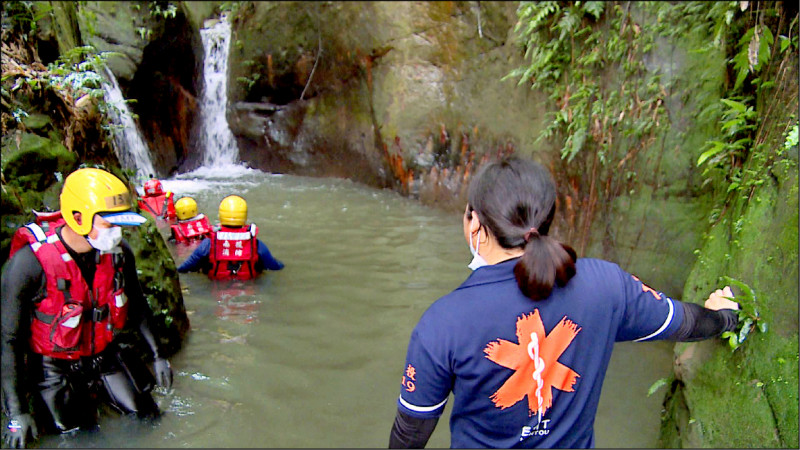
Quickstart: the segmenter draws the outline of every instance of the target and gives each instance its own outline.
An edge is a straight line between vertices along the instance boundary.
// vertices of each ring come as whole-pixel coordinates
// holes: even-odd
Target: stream
[[[102,415],[99,432],[83,432],[70,436],[47,436],[38,440],[37,446],[69,448],[262,447],[359,447],[386,448],[394,417],[408,338],[419,317],[434,300],[456,288],[469,274],[470,253],[462,234],[460,214],[431,209],[389,190],[378,190],[340,179],[268,174],[232,166],[198,171],[163,180],[165,190],[195,197],[199,210],[216,223],[218,202],[227,194],[241,194],[249,203],[249,220],[260,227],[259,237],[286,267],[282,271],[266,272],[254,281],[232,285],[213,282],[200,272],[179,275],[192,328],[180,351],[171,358],[175,379],[172,390],[157,389],[154,396],[165,414],[153,425],[110,413]],[[648,387],[671,372],[671,343],[618,343],[611,361],[595,424],[597,447],[657,447],[663,389],[648,398]],[[449,406],[428,444],[428,448],[449,447]],[[177,265],[192,251],[169,244]]]

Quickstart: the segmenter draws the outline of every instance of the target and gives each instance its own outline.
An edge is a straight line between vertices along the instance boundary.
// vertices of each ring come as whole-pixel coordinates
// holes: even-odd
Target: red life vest
[[[47,356],[61,359],[74,360],[82,356],[92,356],[104,350],[124,326],[127,319],[128,303],[124,292],[123,257],[121,253],[109,253],[99,254],[94,277],[94,286],[90,290],[78,266],[54,231],[48,232],[45,242],[34,242],[31,246],[45,273],[46,283],[46,297],[35,304],[31,325],[30,346],[34,352]]]
[[[212,228],[207,217],[203,214],[199,214],[193,218],[185,221],[178,221],[178,223],[171,225],[172,234],[176,241],[176,243],[184,244],[188,244],[194,241],[198,241],[209,236],[212,232]]]
[[[258,228],[254,223],[248,226],[237,228],[231,228],[223,226],[216,228],[210,235],[211,239],[209,257],[211,268],[208,273],[209,278],[217,280],[232,279],[247,280],[256,276],[255,265],[258,260],[257,241]]]
[[[21,248],[36,242],[44,242],[46,239],[46,233],[65,223],[60,211],[52,212],[40,212],[33,210],[35,217],[35,221],[27,224],[17,229],[12,237],[9,253],[9,259]]]
[[[175,221],[177,217],[174,205],[174,201],[172,192],[167,192],[160,195],[146,196],[139,198],[139,207],[151,214],[155,219],[162,219],[170,221]]]

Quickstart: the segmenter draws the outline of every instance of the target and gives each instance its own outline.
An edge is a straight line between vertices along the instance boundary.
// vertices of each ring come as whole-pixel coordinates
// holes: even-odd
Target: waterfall
[[[226,16],[222,16],[213,26],[200,30],[204,51],[204,86],[202,92],[200,111],[201,117],[201,129],[200,143],[204,153],[203,160],[203,167],[214,167],[238,165],[239,161],[237,144],[226,119],[227,95],[228,61],[231,33],[231,27]]]
[[[106,101],[112,106],[109,110],[109,115],[113,124],[121,126],[113,131],[115,143],[115,151],[122,167],[126,169],[135,170],[139,181],[147,179],[151,174],[155,174],[148,149],[120,89],[116,77],[107,67],[106,74],[107,82],[103,83]]]

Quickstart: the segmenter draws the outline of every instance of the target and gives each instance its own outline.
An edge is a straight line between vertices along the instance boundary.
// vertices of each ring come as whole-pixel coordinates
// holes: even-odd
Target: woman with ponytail
[[[424,448],[444,410],[450,393],[454,394],[450,424],[452,448],[569,447],[594,447],[594,422],[603,380],[615,342],[660,340],[691,341],[711,338],[736,328],[738,304],[725,297],[733,297],[729,287],[711,293],[704,307],[675,300],[647,286],[612,262],[589,258],[577,258],[575,250],[548,235],[555,213],[556,187],[548,170],[533,161],[512,157],[483,166],[471,182],[463,222],[464,236],[473,255],[471,275],[456,290],[434,302],[422,316],[411,335],[402,376],[397,415],[390,434],[389,448]]]

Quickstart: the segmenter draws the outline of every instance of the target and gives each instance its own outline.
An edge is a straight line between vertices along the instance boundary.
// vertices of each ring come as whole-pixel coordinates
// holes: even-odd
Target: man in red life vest
[[[158,179],[152,178],[145,183],[144,188],[145,195],[139,199],[139,205],[141,209],[151,214],[155,219],[159,220],[167,221],[171,223],[176,220],[176,215],[173,192],[164,192],[161,182]]]
[[[273,257],[265,244],[257,238],[258,228],[255,224],[247,224],[247,203],[241,196],[231,195],[224,198],[221,202],[219,208],[220,225],[215,227],[209,239],[203,240],[186,261],[178,267],[178,272],[183,273],[200,270],[207,274],[211,279],[220,280],[232,279],[245,280],[253,278],[265,269],[272,270],[281,270],[285,265]]]
[[[189,244],[194,242],[198,242],[210,236],[212,228],[207,217],[203,214],[198,214],[197,205],[196,201],[190,197],[182,197],[175,203],[175,207],[178,223],[171,225],[171,235],[170,239],[173,240],[178,244]]]
[[[23,447],[37,437],[39,429],[63,433],[95,427],[98,413],[96,399],[102,399],[119,412],[145,418],[157,418],[161,413],[150,392],[155,384],[171,388],[173,373],[160,348],[159,342],[151,331],[152,313],[139,284],[134,256],[130,247],[122,237],[120,226],[138,226],[147,220],[131,210],[131,195],[125,183],[110,173],[96,168],[84,168],[74,172],[65,179],[60,198],[61,214],[65,223],[46,232],[45,239],[20,248],[5,264],[0,282],[0,310],[2,314],[0,333],[0,369],[4,416],[9,421],[2,424],[3,443],[9,447]],[[137,331],[154,355],[153,374],[131,346],[119,341],[120,333],[126,330]],[[33,391],[34,412],[29,409],[28,387]]]

